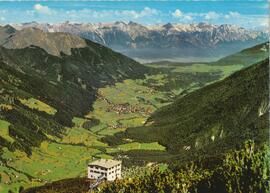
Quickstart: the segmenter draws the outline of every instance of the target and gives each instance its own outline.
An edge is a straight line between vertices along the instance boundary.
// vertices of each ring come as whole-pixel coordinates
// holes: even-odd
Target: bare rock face
[[[132,57],[150,57],[154,58],[158,56],[194,56],[222,56],[230,54],[266,41],[268,38],[267,32],[248,30],[238,26],[226,24],[220,25],[216,25],[204,23],[192,24],[174,24],[170,23],[163,25],[158,25],[146,26],[132,22],[127,23],[122,22],[90,24],[70,23],[68,22],[56,24],[41,24],[34,22],[14,26],[15,28],[20,29],[31,27],[35,27],[48,32],[64,32],[71,33],[104,45]]]
[[[8,39],[10,36],[16,32],[16,29],[9,25],[5,25],[7,26],[0,26],[0,44],[4,44]]]
[[[39,29],[35,28],[26,28],[16,32],[3,43],[4,47],[13,49],[14,48],[24,48],[28,47],[32,45],[42,48],[51,55],[60,56],[61,52],[62,52],[67,55],[71,55],[71,48],[82,48],[87,46],[85,40],[77,36],[65,33],[47,33]]]

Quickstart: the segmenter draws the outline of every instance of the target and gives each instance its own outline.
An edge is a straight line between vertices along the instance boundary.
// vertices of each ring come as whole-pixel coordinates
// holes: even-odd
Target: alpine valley
[[[268,139],[269,81],[269,45],[266,33],[257,31],[250,31],[233,25],[213,25],[202,23],[185,25],[173,24],[146,26],[135,23],[116,22],[112,24],[77,24],[71,23],[51,24],[29,23],[0,26],[0,184],[0,192],[38,192],[43,193],[88,192],[89,182],[85,179],[87,163],[98,158],[114,158],[123,160],[123,179],[112,183],[102,183],[96,192],[202,192],[216,193],[265,192],[269,186],[268,163],[269,156],[265,147]],[[185,56],[189,53],[191,57],[218,57],[215,61],[201,62],[157,61],[151,60],[165,50],[161,58],[171,53],[168,58]],[[138,63],[134,58],[146,58],[143,53],[150,57],[151,63]],[[128,54],[132,59],[122,54]],[[169,50],[174,49],[174,53]]]

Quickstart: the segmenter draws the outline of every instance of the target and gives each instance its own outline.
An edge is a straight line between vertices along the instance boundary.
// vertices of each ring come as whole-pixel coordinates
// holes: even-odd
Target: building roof
[[[88,164],[88,166],[98,166],[106,168],[110,168],[115,166],[116,165],[121,164],[121,161],[109,159],[101,159],[94,161]]]

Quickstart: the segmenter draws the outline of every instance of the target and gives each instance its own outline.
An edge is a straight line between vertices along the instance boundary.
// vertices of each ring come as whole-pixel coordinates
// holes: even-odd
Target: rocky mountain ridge
[[[127,23],[118,21],[113,23],[73,23],[69,22],[53,24],[33,22],[21,24],[13,24],[13,27],[19,30],[30,27],[35,27],[47,32],[64,32],[71,33],[104,45],[129,56],[135,58],[154,58],[158,57],[163,58],[188,56],[186,57],[220,57],[266,41],[268,36],[266,32],[246,29],[238,26],[227,24],[217,25],[205,23],[189,24],[176,24],[172,23],[152,25],[147,26],[132,22]]]

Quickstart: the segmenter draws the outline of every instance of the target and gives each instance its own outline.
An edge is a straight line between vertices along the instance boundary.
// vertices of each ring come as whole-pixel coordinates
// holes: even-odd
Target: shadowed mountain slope
[[[260,143],[268,140],[268,111],[269,107],[268,98],[268,84],[269,60],[267,59],[235,73],[227,78],[198,90],[178,99],[173,103],[158,110],[149,118],[144,127],[130,128],[125,133],[116,134],[115,137],[104,139],[111,143],[115,143],[121,139],[129,138],[141,141],[157,141],[166,147],[170,153],[179,155],[177,159],[180,160],[195,158],[202,156],[215,156],[229,149],[235,148],[248,139],[252,139]]]
[[[70,54],[61,53],[58,57],[47,53],[44,49],[46,49],[46,44],[41,43],[43,48],[35,46],[30,46],[20,49],[9,49],[0,47],[0,90],[1,94],[0,99],[0,120],[5,121],[9,124],[8,135],[15,139],[15,143],[10,143],[7,139],[1,138],[0,143],[2,147],[9,147],[10,149],[19,148],[29,153],[31,152],[30,147],[39,145],[42,140],[47,139],[47,135],[58,136],[62,133],[63,126],[71,126],[73,116],[82,116],[92,109],[92,104],[96,97],[96,93],[98,88],[113,84],[124,79],[143,78],[145,74],[150,72],[148,68],[124,56],[98,44],[82,39],[85,43],[85,48],[70,48]],[[29,40],[28,44],[35,44],[40,43],[37,38]],[[50,37],[44,36],[42,42],[49,42],[53,41]],[[21,37],[23,43],[27,34]],[[55,35],[61,41],[62,36]]]
[[[76,87],[76,89],[81,90],[81,93],[88,92],[93,92],[87,96],[93,96],[96,94],[92,91],[96,88],[104,86],[108,84],[113,84],[118,81],[128,78],[136,78],[143,77],[145,73],[149,72],[149,68],[145,67],[134,61],[124,56],[102,46],[86,40],[87,47],[83,48],[71,48],[71,55],[62,54],[60,58],[49,54],[44,50],[36,46],[32,46],[22,49],[12,49],[0,48],[0,59],[8,66],[20,72],[29,76],[38,76],[44,78],[50,85],[55,87],[64,86]],[[72,109],[72,101],[75,99],[71,99],[67,104]],[[73,110],[78,109],[84,109],[79,111],[85,112],[85,108],[78,107]],[[44,93],[39,96],[45,98],[46,94]],[[51,98],[55,98],[54,93]],[[68,89],[64,92],[68,93]],[[62,103],[65,103],[63,99]],[[86,107],[89,109],[90,106]]]

